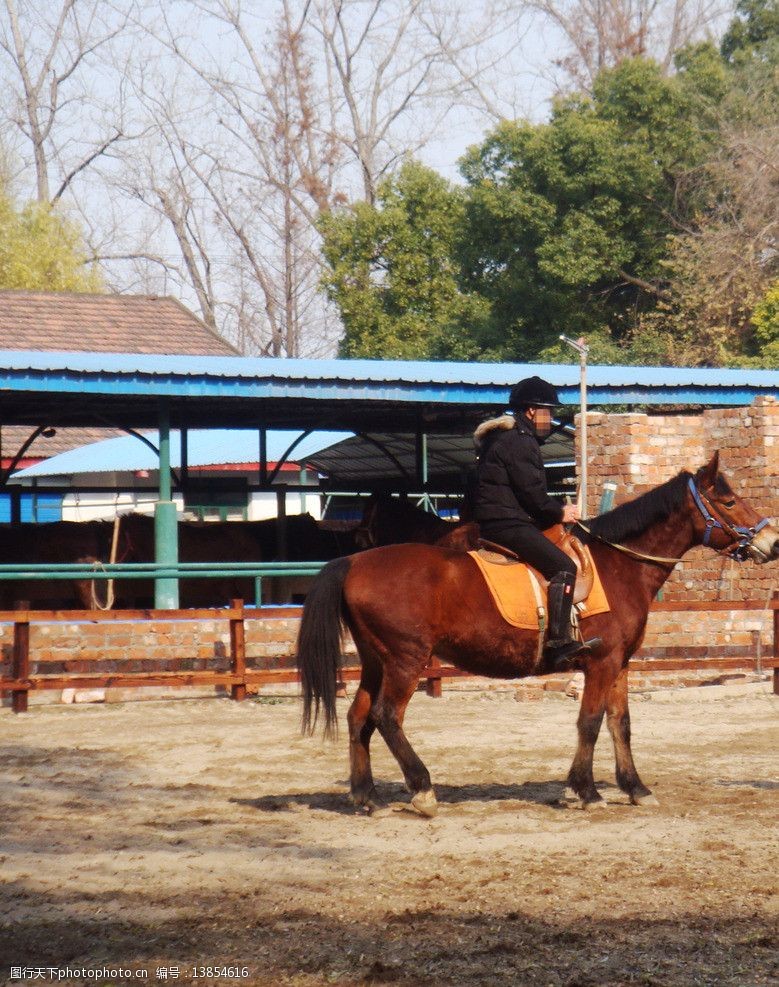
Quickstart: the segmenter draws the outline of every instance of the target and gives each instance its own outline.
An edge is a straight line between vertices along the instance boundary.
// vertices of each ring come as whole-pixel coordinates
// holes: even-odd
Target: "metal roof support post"
[[[278,485],[276,489],[277,511],[276,540],[276,547],[277,559],[283,561],[288,560],[287,522],[286,499],[286,485]]]
[[[159,409],[159,497],[155,507],[155,562],[174,565],[178,563],[178,535],[176,506],[172,499],[170,444],[170,416],[168,404],[162,403]],[[156,578],[155,583],[155,607],[159,609],[179,609],[179,586],[177,578]]]
[[[21,509],[22,501],[22,490],[20,487],[10,486],[6,489],[10,497],[10,521],[13,523],[21,523],[22,519],[22,513]]]
[[[183,493],[188,484],[188,471],[189,467],[188,460],[188,430],[185,426],[180,429],[181,456],[180,461],[180,481]]]
[[[268,477],[267,440],[267,430],[264,426],[259,429],[259,481],[261,488],[267,487]]]
[[[429,476],[427,433],[419,425],[416,435],[416,446],[415,450],[416,466],[416,480],[423,492],[423,496],[421,502],[421,506],[426,510],[435,514],[435,510],[431,502],[427,488]]]
[[[580,452],[580,476],[579,497],[581,517],[586,519],[588,515],[588,459],[587,436],[587,358],[589,349],[583,336],[574,341],[562,333],[558,338],[571,347],[579,354],[580,362],[580,428],[578,437]]]

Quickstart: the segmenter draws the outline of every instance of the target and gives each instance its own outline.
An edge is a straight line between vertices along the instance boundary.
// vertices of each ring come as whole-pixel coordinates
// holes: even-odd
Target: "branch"
[[[105,153],[108,148],[125,136],[122,131],[118,131],[115,135],[107,139],[65,176],[57,191],[51,200],[52,204],[56,203],[61,197],[78,174],[87,168],[92,162]]]
[[[650,282],[629,274],[622,269],[619,269],[618,274],[625,282],[633,285],[661,300],[670,302],[672,298],[669,294]]]

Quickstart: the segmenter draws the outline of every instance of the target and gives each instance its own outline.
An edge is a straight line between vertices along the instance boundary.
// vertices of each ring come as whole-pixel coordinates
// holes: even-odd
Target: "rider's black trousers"
[[[558,572],[570,573],[575,577],[577,572],[575,561],[557,547],[534,526],[510,521],[496,520],[479,523],[480,534],[484,538],[504,546],[514,552],[522,559],[542,574],[547,580],[551,580]]]

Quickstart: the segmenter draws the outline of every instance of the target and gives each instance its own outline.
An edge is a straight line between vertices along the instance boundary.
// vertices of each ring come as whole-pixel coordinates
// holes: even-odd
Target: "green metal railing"
[[[73,581],[127,579],[164,579],[173,580],[199,578],[253,578],[255,583],[255,600],[257,606],[261,605],[263,578],[310,576],[315,576],[326,563],[316,562],[229,563],[167,563],[163,562],[141,563],[72,563],[38,564],[8,563],[0,565],[0,581],[38,581],[61,580]]]

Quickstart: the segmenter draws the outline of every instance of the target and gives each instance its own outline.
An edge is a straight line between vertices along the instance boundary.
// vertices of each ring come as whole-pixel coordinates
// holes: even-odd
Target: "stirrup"
[[[543,658],[552,664],[553,670],[558,671],[566,670],[571,667],[574,659],[585,653],[589,654],[601,646],[602,640],[596,637],[583,641],[572,639],[556,642],[548,642],[543,652]]]

